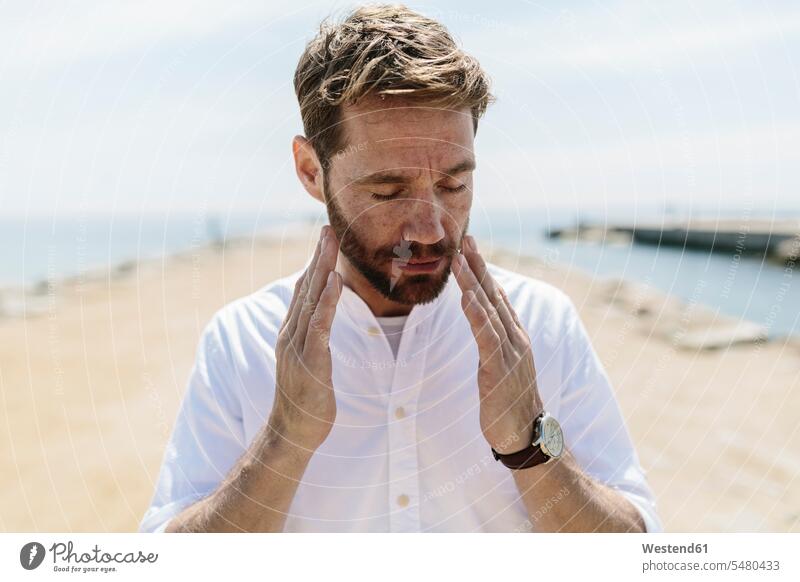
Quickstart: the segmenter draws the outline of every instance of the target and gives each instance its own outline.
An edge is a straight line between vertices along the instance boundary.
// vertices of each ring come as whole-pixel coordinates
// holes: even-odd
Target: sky
[[[492,80],[496,101],[481,122],[475,144],[478,163],[474,204],[486,210],[560,208],[772,213],[800,212],[800,84],[800,3],[787,1],[636,1],[612,2],[408,2],[409,6],[443,22],[465,50],[478,58]],[[344,15],[354,2],[219,2],[200,1],[30,2],[0,2],[0,216],[186,212],[260,212],[275,215],[321,210],[299,184],[292,163],[290,141],[303,131],[291,80],[300,54],[324,17]]]

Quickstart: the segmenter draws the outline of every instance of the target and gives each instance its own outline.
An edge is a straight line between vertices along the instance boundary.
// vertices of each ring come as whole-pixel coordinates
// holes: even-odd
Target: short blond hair
[[[305,135],[326,168],[335,152],[345,147],[341,129],[340,111],[343,104],[355,105],[367,95],[396,95],[422,102],[427,106],[458,109],[468,107],[472,112],[474,132],[477,132],[478,121],[495,98],[490,92],[490,81],[477,60],[461,50],[443,25],[402,5],[367,5],[352,11],[340,22],[323,21],[317,34],[307,45],[299,61],[294,78],[294,87],[298,99]]]

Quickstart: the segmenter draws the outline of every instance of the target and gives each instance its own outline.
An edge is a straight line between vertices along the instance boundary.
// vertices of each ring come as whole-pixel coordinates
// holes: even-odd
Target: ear
[[[322,168],[317,156],[311,144],[305,137],[298,135],[292,139],[292,147],[296,171],[297,175],[304,187],[311,196],[321,202],[325,203],[323,184]]]

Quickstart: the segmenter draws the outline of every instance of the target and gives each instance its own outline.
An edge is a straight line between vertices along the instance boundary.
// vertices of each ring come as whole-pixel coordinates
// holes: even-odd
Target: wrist
[[[533,441],[533,429],[535,418],[527,426],[520,430],[513,432],[502,441],[492,446],[493,450],[502,455],[511,454],[522,450],[528,447]]]
[[[552,459],[556,459],[562,455],[564,447],[563,433],[557,420],[544,410],[532,421],[533,433],[527,445],[517,450],[504,447],[500,450],[492,448],[492,452],[495,459],[502,462],[506,467],[514,470],[528,468],[547,463]]]
[[[263,461],[267,459],[286,459],[292,463],[307,464],[316,451],[317,445],[307,445],[281,427],[282,425],[270,422],[264,427],[257,446],[257,457]]]
[[[518,423],[518,428],[505,437],[502,441],[490,445],[492,449],[498,453],[503,455],[517,452],[522,450],[529,446],[533,441],[535,437],[535,426],[538,419],[544,411],[542,406],[537,406],[519,415],[520,419]]]

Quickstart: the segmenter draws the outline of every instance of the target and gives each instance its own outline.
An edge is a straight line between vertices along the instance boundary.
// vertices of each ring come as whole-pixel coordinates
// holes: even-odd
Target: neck
[[[407,315],[411,312],[413,305],[408,305],[389,300],[376,290],[372,286],[361,273],[354,268],[349,261],[340,252],[337,262],[337,270],[341,275],[343,280],[343,284],[351,288],[368,306],[375,317],[385,317]]]

